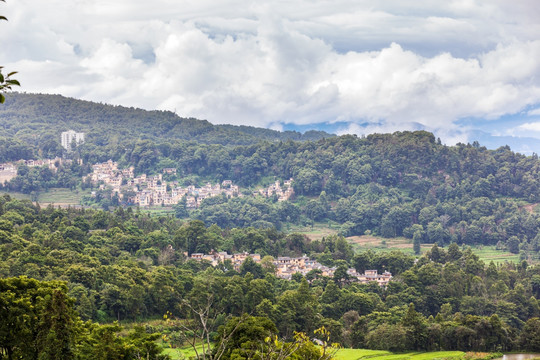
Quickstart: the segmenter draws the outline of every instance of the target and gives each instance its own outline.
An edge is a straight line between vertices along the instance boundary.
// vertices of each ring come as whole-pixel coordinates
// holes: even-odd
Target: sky
[[[16,77],[22,84],[21,91],[57,94],[110,104],[175,111],[179,116],[205,119],[215,124],[243,124],[280,130],[318,128],[337,133],[363,134],[423,129],[433,132],[448,144],[471,141],[478,132],[501,138],[522,137],[540,140],[540,0],[380,0],[329,1],[151,0],[8,0],[0,5],[0,11],[9,21],[0,23],[2,34],[0,61],[7,71],[19,71]]]

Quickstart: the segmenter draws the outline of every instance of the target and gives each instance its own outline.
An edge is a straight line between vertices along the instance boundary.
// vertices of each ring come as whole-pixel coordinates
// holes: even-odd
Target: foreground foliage
[[[56,281],[42,282],[24,277],[0,279],[0,349],[0,359],[37,359],[42,360],[93,359],[168,359],[168,357],[160,354],[163,350],[154,342],[160,334],[148,334],[142,327],[137,327],[125,337],[120,337],[117,333],[122,329],[117,325],[100,325],[88,322],[83,323],[74,310],[73,299],[68,297],[66,283]]]

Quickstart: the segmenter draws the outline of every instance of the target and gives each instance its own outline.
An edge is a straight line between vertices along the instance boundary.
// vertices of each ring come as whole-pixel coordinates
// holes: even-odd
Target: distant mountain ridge
[[[263,141],[282,141],[291,140],[300,141],[315,140],[336,136],[323,131],[309,131],[302,133],[295,131],[279,131],[248,126],[214,125],[207,121],[193,118],[183,118],[170,111],[150,111],[131,107],[115,106],[70,98],[59,95],[19,93],[10,93],[7,97],[6,103],[0,107],[0,136],[17,137],[36,131],[38,137],[41,133],[59,132],[71,129],[88,133],[88,139],[99,139],[98,143],[107,143],[109,139],[116,137],[120,140],[124,138],[156,139],[163,138],[174,140],[194,140],[198,142],[212,144],[248,145]]]

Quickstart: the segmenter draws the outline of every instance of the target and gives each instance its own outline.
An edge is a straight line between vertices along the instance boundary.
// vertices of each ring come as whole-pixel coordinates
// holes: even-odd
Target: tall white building
[[[74,141],[77,145],[78,144],[84,143],[85,139],[85,133],[78,133],[72,130],[67,130],[69,131],[63,132],[61,134],[61,143],[64,148],[68,151],[71,151],[71,145]]]

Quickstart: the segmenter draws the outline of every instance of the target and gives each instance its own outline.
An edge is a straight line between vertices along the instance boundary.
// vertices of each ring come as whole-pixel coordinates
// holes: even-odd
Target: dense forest
[[[507,146],[491,151],[477,143],[446,146],[426,131],[336,137],[325,133],[283,133],[247,127],[217,126],[194,119],[182,119],[171,113],[122,108],[47,95],[13,94],[0,110],[0,162],[61,156],[74,161],[60,164],[55,172],[45,167],[19,167],[17,177],[2,186],[4,190],[34,194],[58,187],[96,190],[95,202],[107,210],[44,207],[4,195],[0,199],[0,317],[9,320],[0,322],[0,359],[167,358],[156,344],[159,335],[175,346],[185,345],[203,333],[221,359],[247,359],[255,348],[268,353],[293,347],[296,353],[289,358],[320,358],[317,347],[301,339],[316,331],[343,346],[398,351],[411,350],[540,351],[540,265],[534,265],[540,250],[540,217],[536,209],[540,200],[538,157],[514,153]],[[133,206],[123,206],[119,199],[81,179],[90,172],[92,163],[116,160],[120,167],[134,166],[136,174],[157,174],[164,168],[177,168],[177,174],[165,176],[186,186],[229,179],[246,191],[243,198],[219,196],[205,199],[200,207],[191,211],[182,202],[174,206],[176,216],[152,216]],[[398,251],[354,253],[344,236],[372,234],[387,238],[403,236],[414,242],[417,258]],[[315,271],[286,280],[276,277],[272,258],[305,255],[336,269],[332,278]],[[261,264],[246,260],[238,270],[226,262],[216,266],[188,258],[192,253],[213,251],[261,253]],[[493,245],[521,255],[522,263],[484,264],[467,245]],[[339,233],[314,242],[303,235],[283,232],[286,224],[310,224],[327,221],[339,227]],[[249,196],[257,187],[292,178],[295,197],[289,201]],[[370,269],[391,272],[394,277],[387,287],[353,282],[346,271],[351,266],[360,272]],[[87,132],[86,142],[68,154],[61,148],[59,133],[68,129]],[[115,321],[143,321],[166,316],[161,325],[123,330]],[[424,255],[419,253],[421,243],[435,244]]]
[[[97,145],[131,142],[138,140],[151,140],[160,142],[164,139],[175,140],[193,140],[201,143],[216,144],[253,144],[263,140],[274,141],[293,140],[297,141],[314,140],[335,135],[319,131],[309,131],[303,134],[295,131],[282,132],[266,129],[247,126],[213,125],[207,121],[190,118],[182,118],[170,111],[148,111],[141,109],[103,104],[69,98],[59,95],[15,93],[10,93],[9,97],[0,109],[0,137],[11,139],[15,138],[25,145],[42,152],[44,156],[54,157],[55,154],[61,155],[62,148],[54,145],[59,142],[58,137],[61,132],[70,129],[87,133],[87,140]],[[16,161],[21,157],[11,159]]]
[[[529,266],[525,260],[520,264],[485,264],[468,248],[452,244],[445,248],[435,246],[417,260],[398,251],[385,253],[363,252],[355,254],[343,237],[335,236],[312,242],[305,236],[258,228],[224,229],[214,225],[207,227],[200,221],[184,221],[171,217],[154,217],[129,209],[118,208],[113,212],[98,210],[41,208],[26,201],[15,200],[6,195],[0,198],[0,277],[0,308],[3,312],[0,333],[0,352],[6,358],[7,351],[43,353],[55,350],[46,345],[48,337],[56,338],[55,349],[75,341],[81,348],[95,346],[94,351],[158,351],[144,348],[156,340],[155,331],[165,334],[171,343],[179,345],[189,341],[190,333],[183,328],[181,319],[191,319],[209,304],[207,323],[216,341],[242,318],[244,327],[263,326],[262,333],[255,333],[250,341],[261,341],[272,333],[287,341],[294,341],[294,331],[310,333],[322,327],[329,331],[331,341],[357,348],[389,349],[393,351],[450,349],[485,351],[540,350],[540,311],[537,299],[540,295],[540,266]],[[258,252],[268,259],[280,255],[306,254],[338,269],[331,279],[316,271],[288,280],[277,278],[271,261],[245,261],[237,272],[226,261],[215,268],[208,263],[191,260],[184,254],[211,250]],[[390,270],[395,278],[386,286],[353,283],[344,270],[351,266],[360,271],[367,269]],[[134,329],[131,335],[118,337],[118,325],[96,325],[90,321],[138,320],[164,316],[170,320],[158,328]],[[95,345],[107,338],[117,341],[107,350]],[[35,313],[35,320],[25,323],[21,317],[26,312]],[[35,347],[23,348],[20,343],[35,342]],[[61,332],[66,337],[56,337],[51,331]],[[245,313],[258,318],[253,321],[247,319]],[[40,358],[56,358],[50,354]]]

